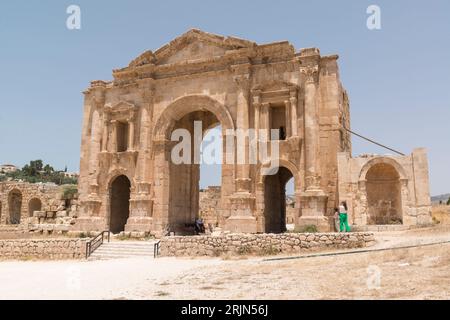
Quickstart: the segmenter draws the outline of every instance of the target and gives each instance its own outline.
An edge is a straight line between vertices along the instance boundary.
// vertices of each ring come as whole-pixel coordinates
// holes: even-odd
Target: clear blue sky
[[[73,171],[78,170],[83,91],[93,79],[111,79],[111,69],[125,66],[134,58],[147,49],[154,50],[193,27],[217,34],[232,35],[262,43],[288,39],[296,48],[318,46],[323,54],[339,54],[341,77],[351,99],[352,126],[354,130],[408,153],[415,147],[423,146],[428,148],[429,154],[432,195],[450,191],[450,1],[364,1],[241,1],[89,1],[85,0],[57,1],[29,1],[18,0],[0,2],[0,163],[13,163],[22,167],[28,160],[41,158],[59,168],[66,166]],[[71,3],[81,6],[82,30],[71,31],[66,28],[66,9]],[[382,30],[371,31],[366,28],[366,7],[374,3],[381,7]],[[354,155],[367,152],[382,153],[386,152],[354,137]],[[216,184],[218,174],[211,169],[209,174],[203,174],[202,185]]]

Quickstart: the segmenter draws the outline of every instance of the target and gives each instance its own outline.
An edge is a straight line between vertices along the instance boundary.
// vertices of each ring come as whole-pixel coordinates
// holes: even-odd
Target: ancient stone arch
[[[8,196],[9,218],[8,224],[20,224],[22,213],[22,202],[23,198],[22,193],[19,189],[14,189],[9,192]]]
[[[365,163],[360,172],[359,177],[359,181],[363,181],[366,180],[366,177],[369,170],[374,166],[378,164],[387,164],[393,167],[399,175],[399,179],[404,180],[402,179],[407,179],[407,177],[404,168],[394,159],[387,157],[376,157]]]
[[[198,213],[198,164],[176,166],[171,159],[171,152],[176,142],[170,140],[173,129],[182,128],[192,132],[193,122],[200,119],[203,123],[203,132],[217,124],[222,125],[222,130],[256,130],[258,140],[262,137],[271,143],[271,129],[284,132],[278,140],[280,165],[295,176],[297,210],[296,226],[317,225],[320,231],[328,231],[332,222],[332,209],[341,197],[339,177],[345,173],[338,170],[338,153],[352,153],[349,132],[349,101],[339,77],[337,55],[322,56],[317,48],[296,49],[287,41],[265,44],[257,44],[251,41],[216,35],[193,29],[183,34],[154,52],[146,51],[123,68],[113,70],[113,81],[93,81],[85,93],[79,184],[81,208],[76,228],[94,230],[109,228],[109,187],[112,172],[125,172],[131,184],[129,217],[124,231],[141,231],[162,234],[173,231],[194,220]],[[236,145],[224,154],[235,162],[222,164],[222,181],[220,201],[217,206],[219,227],[234,232],[264,232],[264,183],[260,176],[261,163],[250,163],[248,153],[240,151]],[[235,160],[242,155],[245,161],[239,163]],[[411,193],[409,185],[401,194]],[[399,169],[401,182],[406,174]]]
[[[394,159],[387,157],[375,157],[369,161],[362,167],[359,177],[359,187],[360,191],[364,196],[364,201],[365,213],[364,218],[366,224],[372,225],[403,224],[403,211],[406,210],[405,205],[408,201],[408,179],[404,169],[400,163]]]
[[[170,135],[174,126],[176,121],[181,119],[183,116],[196,111],[208,111],[215,115],[222,126],[223,130],[229,129],[234,130],[234,125],[233,120],[227,108],[215,99],[204,95],[189,95],[177,99],[165,108],[163,112],[158,118],[154,127],[153,134],[154,140],[159,140],[170,139]]]
[[[42,207],[42,201],[38,198],[32,198],[32,199],[28,201],[28,216],[31,217],[32,217],[34,212],[37,211],[41,211]]]
[[[119,175],[114,178],[111,182],[110,187],[110,205],[109,226],[109,230],[114,233],[119,233],[125,230],[126,225],[129,217],[130,207],[130,202],[131,182],[127,176],[123,175]]]

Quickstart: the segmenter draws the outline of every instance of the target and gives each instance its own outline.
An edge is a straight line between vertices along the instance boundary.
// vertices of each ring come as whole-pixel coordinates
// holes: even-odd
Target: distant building
[[[14,172],[18,170],[18,169],[15,165],[9,164],[3,164],[1,165],[0,166],[0,173],[3,174]]]
[[[72,178],[78,178],[79,174],[75,172],[63,172],[65,177]]]

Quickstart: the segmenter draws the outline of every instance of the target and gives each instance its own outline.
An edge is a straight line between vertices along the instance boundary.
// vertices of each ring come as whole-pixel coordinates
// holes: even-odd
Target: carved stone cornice
[[[129,118],[134,117],[138,110],[138,107],[131,103],[125,101],[121,101],[113,105],[109,103],[105,105],[104,111],[109,114],[110,118],[115,118],[120,115],[124,118]]]

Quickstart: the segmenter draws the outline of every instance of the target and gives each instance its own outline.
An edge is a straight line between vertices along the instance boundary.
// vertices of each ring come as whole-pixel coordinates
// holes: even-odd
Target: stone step
[[[149,256],[150,255],[135,255],[131,256],[127,255],[117,255],[111,254],[105,255],[107,254],[103,255],[91,255],[88,260],[104,260],[123,259],[140,258],[144,258],[153,259],[153,255]]]
[[[134,250],[127,249],[121,248],[122,249],[103,248],[102,249],[101,247],[94,251],[94,253],[108,253],[112,252],[119,253],[123,253],[134,254],[134,253],[138,254],[142,253],[143,254],[153,254],[153,247],[152,249],[148,249],[142,250],[144,249],[138,250],[134,249]]]
[[[140,246],[133,245],[129,246],[123,245],[114,245],[104,244],[100,247],[108,248],[129,249],[150,249],[154,247],[154,245]]]
[[[153,258],[154,252],[154,245],[156,241],[114,241],[110,242],[106,242],[104,243],[92,253],[89,259],[92,260],[103,259],[117,259],[139,257],[146,257]]]

